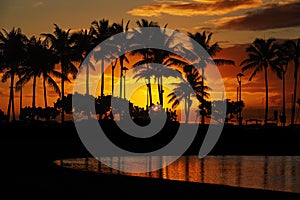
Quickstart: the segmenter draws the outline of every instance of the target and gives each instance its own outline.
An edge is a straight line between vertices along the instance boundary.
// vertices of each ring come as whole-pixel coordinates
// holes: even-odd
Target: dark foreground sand
[[[169,199],[173,198],[180,199],[208,199],[212,198],[239,199],[252,199],[256,198],[281,199],[300,199],[300,194],[283,192],[254,189],[233,187],[220,185],[194,183],[156,179],[107,174],[101,174],[90,172],[86,172],[62,168],[53,164],[54,160],[59,159],[90,156],[78,139],[74,138],[69,138],[70,132],[75,131],[69,127],[56,129],[61,131],[60,133],[51,131],[53,135],[49,136],[46,128],[39,129],[38,133],[34,133],[34,137],[26,137],[31,134],[25,127],[14,128],[10,127],[6,128],[0,127],[4,134],[0,141],[1,163],[1,195],[8,195],[10,199],[24,199],[35,197],[42,199],[61,199],[63,198],[70,199]],[[60,134],[66,134],[59,139],[55,137]],[[18,130],[20,132],[16,134],[9,132]]]

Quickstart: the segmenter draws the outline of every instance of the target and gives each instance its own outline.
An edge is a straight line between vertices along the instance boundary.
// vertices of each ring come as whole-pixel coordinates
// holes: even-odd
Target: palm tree
[[[43,77],[43,88],[44,104],[45,108],[48,108],[47,99],[47,93],[46,84],[47,82],[49,86],[53,88],[56,93],[61,97],[61,92],[59,87],[55,80],[51,77],[53,76],[61,79],[63,75],[58,71],[55,70],[55,64],[58,64],[59,60],[58,56],[55,53],[52,49],[48,49],[47,47],[43,45],[43,47],[44,61],[40,64],[42,64],[41,70],[41,74]],[[67,79],[69,78],[65,77],[66,80],[69,80]]]
[[[294,125],[295,121],[296,102],[297,96],[298,78],[299,63],[300,55],[300,39],[299,37],[297,41],[290,40],[286,42],[287,47],[288,45],[290,60],[292,60],[294,63],[294,86],[293,99],[292,104],[291,125]]]
[[[112,36],[112,29],[110,25],[109,24],[109,20],[105,19],[103,19],[99,21],[93,21],[91,25],[91,33],[94,38],[96,44],[99,44],[108,38]],[[104,77],[105,79],[104,72],[104,63],[107,58],[108,55],[102,55],[99,51],[100,55],[95,57],[100,58],[101,62],[101,87],[100,96],[103,97],[104,95]],[[106,49],[105,51],[107,51]]]
[[[205,91],[209,88],[206,86],[204,86],[204,82],[202,82],[202,77],[197,69],[195,69],[193,65],[188,65],[184,67],[185,76],[186,80],[182,78],[181,78],[183,81],[179,83],[174,83],[175,87],[172,92],[168,95],[166,96],[170,98],[168,102],[168,103],[172,103],[173,101],[172,108],[174,109],[179,105],[182,100],[184,101],[184,109],[186,118],[185,123],[188,123],[189,118],[190,110],[192,103],[191,97],[193,96],[197,98],[199,100],[202,98],[207,98],[209,94]]]
[[[164,106],[163,105],[163,102],[162,97],[163,99],[162,93],[163,95],[163,88],[162,79],[163,77],[170,78],[170,77],[177,78],[181,78],[180,71],[179,71],[165,65],[165,67],[155,64],[152,64],[147,67],[143,67],[146,65],[142,65],[142,67],[139,67],[135,70],[138,70],[138,74],[137,72],[133,77],[134,78],[138,81],[141,79],[145,79],[149,78],[154,77],[154,82],[155,80],[158,84],[158,90],[160,105]]]
[[[265,96],[266,100],[265,101],[265,123],[267,123],[268,117],[268,68],[271,68],[271,70],[277,72],[277,73],[281,71],[279,67],[273,63],[276,58],[278,50],[278,45],[274,44],[276,40],[271,38],[271,39],[266,40],[257,38],[258,39],[255,39],[251,46],[250,46],[245,50],[248,54],[248,58],[247,58],[240,63],[240,66],[242,66],[242,72],[250,70],[254,70],[253,71],[249,79],[250,82],[258,72],[264,71],[265,87],[265,91],[266,89]]]
[[[17,81],[16,85],[16,89],[18,90],[24,86],[31,78],[33,78],[32,91],[32,107],[34,110],[36,103],[36,80],[41,74],[41,67],[40,63],[42,62],[43,57],[41,56],[42,52],[41,40],[38,39],[34,36],[30,38],[30,39],[26,49],[27,49],[25,62],[24,65],[26,65],[22,68],[23,72],[23,76]]]
[[[74,49],[77,55],[76,58],[78,59],[77,62],[79,62],[80,69],[78,70],[83,70],[85,67],[86,73],[86,95],[89,95],[89,79],[90,69],[95,70],[94,66],[91,62],[91,55],[89,54],[93,49],[96,45],[92,34],[92,29],[86,30],[88,29],[83,30],[83,29],[78,32],[73,33],[72,36],[72,41],[74,41]],[[85,64],[86,65],[82,66],[84,60],[85,60]]]
[[[131,52],[131,55],[135,56],[136,55],[141,55],[142,57],[142,62],[145,63],[153,54],[152,50],[148,48],[140,48],[142,49],[138,49]],[[160,27],[158,23],[153,21],[149,21],[145,19],[141,19],[141,20],[136,21],[136,23],[139,28],[152,27]],[[150,80],[151,76],[147,76],[149,77],[144,77],[147,81],[146,85],[147,85],[149,97],[150,105],[151,107],[153,105],[152,94],[151,84]],[[136,31],[135,34],[139,34],[148,35],[149,41],[151,38],[151,34],[150,34],[147,32],[143,32],[143,29],[139,30],[141,31]],[[134,64],[133,63],[133,67],[138,66],[140,65],[139,61]],[[146,64],[147,68],[149,68],[148,64]],[[147,110],[149,106],[149,105],[147,105]],[[148,96],[147,98],[147,103],[148,101]]]
[[[281,80],[282,78],[282,116],[280,116],[280,121],[282,124],[282,126],[285,126],[286,120],[286,115],[285,90],[285,77],[288,67],[288,63],[290,59],[289,56],[289,52],[288,48],[286,44],[282,44],[278,46],[278,49],[277,56],[273,63],[277,66],[280,70],[277,71],[277,75]]]
[[[23,91],[22,90],[23,85],[27,83],[33,77],[33,83],[32,108],[35,108],[36,86],[36,78],[42,75],[43,77],[43,84],[44,98],[45,108],[48,108],[47,101],[46,82],[52,87],[57,94],[61,95],[60,90],[55,80],[50,76],[53,75],[58,78],[61,78],[61,73],[55,70],[55,64],[58,64],[58,58],[54,51],[46,47],[45,41],[42,41],[41,38],[37,38],[35,36],[31,37],[27,46],[26,58],[24,63],[25,67],[22,68],[22,75],[18,81],[16,85],[17,90]]]
[[[72,61],[76,61],[77,59],[73,49],[74,41],[71,40],[71,36],[70,31],[72,29],[65,30],[61,29],[57,24],[54,24],[54,30],[53,34],[41,34],[41,35],[46,37],[46,40],[49,40],[50,44],[50,49],[53,49],[58,57],[59,57],[59,61],[61,68],[61,99],[65,98],[64,94],[65,90],[65,87],[64,82],[69,80],[67,78],[70,74],[74,78],[75,78],[78,71],[76,67]],[[64,107],[62,107],[61,118],[61,123],[64,123],[64,111],[65,113]]]
[[[2,69],[5,69],[4,73],[2,77],[2,82],[6,82],[10,77],[10,92],[8,105],[7,114],[7,115],[8,120],[9,122],[11,110],[12,111],[12,115],[14,121],[15,120],[14,97],[14,81],[15,75],[17,75],[21,65],[23,64],[26,50],[25,46],[27,41],[28,40],[26,36],[22,33],[20,28],[11,28],[13,29],[9,32],[4,29],[3,28],[0,32],[0,43],[1,61]]]
[[[206,30],[201,33],[197,32],[193,34],[194,33],[187,32],[188,36],[202,46],[204,50],[206,50],[209,56],[211,57],[215,57],[217,53],[221,51],[223,49],[219,46],[218,42],[211,44],[212,33],[206,34]],[[204,53],[197,51],[197,48],[192,49],[196,52],[193,52],[200,58],[198,63],[193,64],[200,69],[201,69],[202,81],[203,83],[205,79],[205,74],[204,72],[206,67],[208,63],[212,63],[212,60],[217,66],[226,65],[235,65],[235,63],[233,60],[216,58],[211,59],[206,57],[206,56],[201,55]],[[205,124],[205,117],[204,112],[201,112],[201,124]],[[204,104],[202,105],[201,103],[200,108],[204,109]]]
[[[143,59],[137,62],[134,66],[138,71],[142,68],[138,67],[139,66],[146,65],[146,69],[144,68],[141,69],[143,70],[150,70],[151,74],[149,74],[149,75],[154,77],[154,81],[157,81],[159,99],[160,105],[163,106],[163,92],[164,94],[163,85],[163,77],[167,78],[172,77],[177,78],[179,73],[179,71],[169,67],[169,65],[170,67],[172,62],[170,60],[172,55],[173,56],[177,56],[173,53],[172,53],[174,49],[178,47],[180,45],[179,43],[175,45],[171,43],[174,41],[175,32],[174,31],[172,35],[167,35],[166,31],[166,27],[163,27],[165,28],[160,30],[160,31],[153,35],[151,35],[151,39],[156,42],[160,44],[160,46],[162,46],[164,50],[160,49],[148,49],[151,51],[151,55],[146,59]],[[150,63],[157,63],[163,65],[167,67],[163,67],[155,65],[151,65]],[[145,74],[147,73],[142,73]]]
[[[129,63],[128,56],[127,58],[126,54],[123,54],[116,59],[119,60],[120,66],[120,98],[122,98],[122,85],[123,79],[122,81],[123,74],[124,68],[125,70],[124,63],[125,62]],[[128,31],[129,29],[129,25],[130,21],[131,20],[127,21],[126,25],[124,25],[123,18],[120,24],[116,23],[115,22],[112,26],[112,33],[115,34],[121,33],[124,32],[124,33]],[[118,44],[118,50],[122,52],[126,52],[126,49],[125,49],[127,45],[126,43],[122,44]],[[123,41],[126,41],[127,34],[122,34],[121,37],[125,37],[123,39]],[[113,74],[114,69],[115,65],[113,65],[112,75],[112,79],[114,79]],[[112,87],[112,96],[113,94],[113,85]],[[124,83],[124,89],[125,87],[125,81]],[[124,97],[125,99],[125,95],[124,93]],[[113,84],[113,81],[112,82]]]
[[[166,96],[170,98],[168,102],[168,103],[172,103],[173,101],[172,108],[174,109],[179,105],[181,101],[184,101],[184,109],[186,118],[185,119],[185,123],[188,123],[191,105],[192,105],[191,95],[193,94],[193,91],[189,84],[186,82],[181,82],[179,83],[175,83],[176,86],[171,93]]]

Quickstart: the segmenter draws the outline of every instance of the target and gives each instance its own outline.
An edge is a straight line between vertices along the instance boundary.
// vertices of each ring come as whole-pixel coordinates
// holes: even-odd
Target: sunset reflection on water
[[[300,156],[241,156],[229,155],[225,156],[208,156],[201,159],[196,156],[183,156],[166,167],[152,172],[150,168],[161,164],[172,157],[166,156],[157,156],[147,157],[143,156],[135,157],[102,157],[100,161],[111,162],[115,169],[109,167],[100,162],[95,158],[76,158],[72,159],[56,160],[54,164],[67,168],[102,173],[107,173],[154,178],[160,178],[174,180],[194,182],[228,185],[240,187],[266,189],[273,190],[300,193]],[[127,167],[142,168],[150,171],[145,173],[128,173],[121,170]],[[119,167],[120,170],[115,170]]]

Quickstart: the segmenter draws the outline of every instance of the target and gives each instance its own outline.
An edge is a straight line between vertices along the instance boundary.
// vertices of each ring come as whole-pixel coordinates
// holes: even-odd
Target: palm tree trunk
[[[22,104],[22,92],[23,94],[22,90],[22,86],[20,89],[20,96],[19,109],[20,110],[19,115],[19,120],[21,120]]]
[[[191,99],[190,101],[190,96],[188,96],[185,102],[185,109],[186,115],[186,119],[185,123],[188,124],[190,112],[190,108],[191,104],[190,106]]]
[[[161,106],[163,107],[163,88],[162,77],[163,76],[159,77],[159,81],[160,80],[158,85],[159,91],[159,98]]]
[[[295,70],[294,73],[294,91],[293,95],[292,110],[291,121],[291,125],[294,125],[295,123],[295,118],[296,102],[297,94],[298,78],[298,71],[299,65],[298,58],[294,59]]]
[[[186,117],[185,115],[186,119],[185,117],[185,122],[187,125],[188,121],[188,114],[187,105],[187,101],[188,101],[186,97],[184,107],[185,113]]]
[[[33,86],[32,102],[32,108],[34,112],[35,110],[36,106],[35,102],[36,90],[36,75],[34,75],[33,79],[33,83],[32,88]],[[31,118],[31,120],[34,120],[35,116],[35,115],[36,114],[32,113]]]
[[[62,67],[62,71],[61,86],[61,100],[63,103],[64,97],[64,80],[65,72],[64,67]],[[65,108],[64,110],[64,105],[62,105],[61,121],[61,124],[65,123],[64,122],[64,112]]]
[[[47,98],[46,83],[46,79],[44,75],[43,78],[43,85],[44,99],[45,108],[49,107],[47,105]]]
[[[86,68],[86,94],[88,97],[89,93],[89,66],[87,63]]]
[[[266,89],[265,95],[266,93],[265,99],[266,97],[265,104],[265,123],[267,123],[268,117],[268,81],[267,70],[267,66],[264,67],[265,77],[265,91]]]
[[[111,82],[112,88],[111,87],[112,93],[112,98],[114,95],[114,70],[117,62],[116,61],[114,65],[113,63],[112,70],[112,77],[111,81],[113,82]]]
[[[123,62],[121,58],[120,60],[120,98],[122,98],[123,92]]]
[[[161,87],[159,81],[157,85],[159,98],[159,102],[161,105]]]
[[[8,102],[7,116],[8,120],[7,118],[8,123],[10,119],[10,112],[12,108],[13,121],[14,119],[15,121],[14,112],[14,104],[13,106],[14,102],[13,100],[14,98],[14,90],[13,92],[14,86],[14,74],[12,74],[11,79],[10,89],[9,104]]]
[[[282,114],[284,118],[286,117],[286,113],[285,102],[285,72],[281,73],[283,74],[282,79],[282,85],[283,83],[282,88],[282,99],[283,97],[282,101],[283,114],[282,112]],[[285,119],[283,119],[282,125],[284,128],[285,124]]]
[[[150,104],[150,108],[153,104],[152,96],[151,81],[149,76],[147,79],[148,83],[147,84],[149,92],[149,99],[150,103],[149,101]],[[147,61],[148,59],[148,53],[146,53],[145,58]],[[149,70],[149,66],[150,65],[146,64],[147,70]]]
[[[36,106],[35,98],[36,94],[36,75],[34,75],[33,80],[33,86],[31,87],[33,87],[32,102],[32,108],[35,108]]]
[[[100,95],[102,99],[104,95],[104,58],[102,58],[101,63],[101,74],[102,72],[101,77],[101,94]]]
[[[150,78],[148,78],[147,89],[148,87],[149,95],[149,99],[150,103],[149,101],[151,107],[153,105],[152,96],[152,91],[151,87]]]
[[[202,85],[201,90],[202,100],[204,100],[204,67],[200,68],[202,69],[202,78],[201,82],[202,80]],[[201,124],[204,125],[205,123],[205,116],[204,112],[203,108],[204,110],[203,102],[201,104]]]

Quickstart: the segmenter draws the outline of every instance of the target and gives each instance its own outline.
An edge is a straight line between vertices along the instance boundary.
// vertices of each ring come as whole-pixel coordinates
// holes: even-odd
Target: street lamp
[[[125,75],[123,75],[124,83],[124,87],[123,85],[124,89],[124,99],[126,99],[126,95],[125,91],[126,93],[125,83],[126,85],[125,81],[126,71],[129,69],[127,67],[123,67],[122,70],[123,71],[125,71]]]
[[[242,102],[241,93],[241,87],[242,77],[245,75],[241,73],[238,73],[236,76],[238,82],[239,88],[238,102],[242,103],[240,102]],[[241,108],[238,114],[238,119],[239,125],[242,125],[242,110]]]

